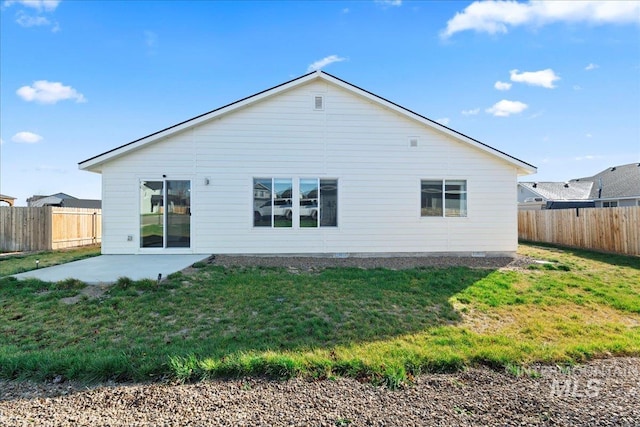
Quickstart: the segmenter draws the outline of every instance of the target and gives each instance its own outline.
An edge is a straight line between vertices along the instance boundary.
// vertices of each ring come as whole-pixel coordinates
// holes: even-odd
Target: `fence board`
[[[568,246],[623,254],[640,256],[640,207],[620,207],[616,208],[588,208],[553,210],[523,210],[518,212],[518,237],[523,240],[552,243]]]
[[[98,243],[101,236],[101,210],[77,208],[53,208],[52,213],[52,249],[58,249],[88,245]]]
[[[101,243],[101,210],[97,209],[66,208],[50,207],[0,207],[0,251],[27,251],[59,249]]]

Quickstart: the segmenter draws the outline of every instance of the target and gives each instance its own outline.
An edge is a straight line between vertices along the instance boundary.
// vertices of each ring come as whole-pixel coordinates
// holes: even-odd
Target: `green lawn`
[[[349,375],[394,387],[420,373],[455,370],[471,364],[486,364],[497,367],[526,365],[534,362],[574,363],[595,357],[614,355],[640,355],[640,259],[564,249],[520,245],[520,254],[551,262],[524,269],[503,271],[461,268],[401,270],[338,268],[306,273],[270,268],[227,268],[203,265],[192,275],[175,274],[158,287],[153,281],[133,282],[124,278],[98,298],[83,296],[73,305],[61,300],[78,295],[85,285],[74,281],[51,283],[0,278],[0,377],[44,380],[58,376],[89,381],[112,379],[141,381],[168,378],[187,380],[224,376],[265,375],[279,379],[299,375],[321,378]],[[4,259],[1,271],[11,271]]]
[[[15,274],[35,269],[37,265],[41,268],[100,255],[100,246],[91,245],[73,249],[32,253],[5,254],[0,256],[0,277],[11,274]],[[38,265],[35,261],[39,261]]]

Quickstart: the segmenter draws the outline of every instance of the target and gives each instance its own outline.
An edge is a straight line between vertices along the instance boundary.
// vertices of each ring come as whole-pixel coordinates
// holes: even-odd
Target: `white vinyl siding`
[[[103,253],[138,253],[138,182],[143,179],[191,180],[191,251],[195,253],[327,253],[512,252],[517,248],[516,166],[337,86],[321,81],[311,82],[189,129],[105,163],[103,167]],[[301,228],[299,216],[293,216],[293,226],[278,230],[254,226],[252,185],[255,177],[278,177],[300,179],[339,178],[337,227],[319,227],[312,231]],[[425,171],[441,180],[466,180],[468,215],[465,219],[442,217],[437,225],[418,216],[420,200],[416,196],[416,183],[425,178]],[[318,93],[322,93],[324,110],[314,110],[309,103]],[[414,148],[406,142],[415,138],[419,143]],[[295,183],[294,201],[300,190]],[[133,242],[127,241],[127,235],[134,235]]]

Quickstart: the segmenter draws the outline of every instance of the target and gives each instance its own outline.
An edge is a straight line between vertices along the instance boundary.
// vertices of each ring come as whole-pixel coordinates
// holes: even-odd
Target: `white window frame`
[[[420,218],[467,218],[469,215],[468,196],[469,180],[461,178],[450,178],[446,179],[442,178],[421,178],[419,181],[419,201],[418,199],[419,206],[418,213]],[[423,182],[437,182],[438,180],[442,185],[441,189],[442,203],[442,215],[422,215],[422,186]],[[464,215],[459,215],[455,216],[451,215],[447,215],[446,200],[446,186],[447,182],[456,182],[454,181],[464,182],[465,206]]]
[[[273,176],[269,177],[265,176],[255,176],[251,179],[252,185],[251,184],[252,228],[255,229],[271,229],[275,228],[280,229],[290,229],[294,228],[294,201],[297,194],[295,190],[295,184],[296,180],[292,177]],[[275,188],[275,182],[278,180],[289,180],[291,183],[291,222],[292,220],[291,226],[285,226],[275,227],[275,196],[276,195]],[[270,201],[271,205],[270,214],[270,226],[260,225],[258,226],[254,223],[256,222],[255,189],[255,180],[271,180]]]
[[[336,211],[336,225],[321,225],[321,205],[321,182],[328,180],[335,181],[338,188],[339,178],[318,176],[306,177],[282,177],[261,175],[251,177],[251,197],[252,215],[251,219],[252,229],[256,230],[265,229],[311,229],[325,229],[338,228],[339,218],[340,195],[338,192]],[[316,180],[318,192],[317,215],[317,225],[314,227],[300,227],[300,182],[303,180]],[[290,227],[276,227],[274,215],[275,185],[275,180],[286,180],[291,180],[292,185],[291,210],[291,219],[292,223]],[[256,180],[271,180],[271,226],[260,225],[256,225],[255,215],[255,192],[254,188]]]
[[[132,241],[136,241],[136,253],[156,253],[160,252],[169,253],[193,253],[196,243],[196,233],[194,233],[194,226],[195,216],[193,215],[195,203],[197,203],[197,195],[194,186],[195,178],[188,176],[177,175],[170,178],[164,176],[160,178],[149,178],[145,175],[137,176],[136,198],[137,200],[137,230],[133,237]],[[188,181],[190,188],[190,247],[167,247],[167,229],[166,206],[164,206],[165,210],[163,213],[163,243],[162,247],[144,247],[140,245],[141,234],[141,225],[140,220],[142,213],[140,194],[142,183],[151,181],[163,182],[163,206],[166,203],[165,196],[167,181]]]

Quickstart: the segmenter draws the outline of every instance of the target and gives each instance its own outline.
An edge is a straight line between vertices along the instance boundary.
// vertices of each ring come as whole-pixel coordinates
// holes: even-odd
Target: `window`
[[[190,217],[191,213],[190,193],[191,183],[187,180],[165,180],[151,181],[143,180],[140,184],[140,248],[163,248],[190,247],[191,229],[190,225],[191,221]]]
[[[334,179],[320,179],[320,227],[337,227],[338,190],[338,182]]]
[[[293,180],[289,178],[285,179],[263,178],[253,178],[253,214],[255,227],[284,227],[289,228],[293,227],[293,215],[298,215],[300,228],[314,228],[332,226],[337,226],[337,180],[333,179],[306,178],[298,180],[298,192],[299,204],[293,205]]]
[[[467,217],[467,187],[466,180],[421,180],[421,216],[426,217]]]
[[[421,216],[443,216],[443,188],[442,190],[443,181],[421,181]]]
[[[467,202],[466,181],[462,180],[447,180],[445,183],[445,216],[450,217],[467,217]]]
[[[284,227],[288,228],[292,227],[292,179],[255,178],[253,185],[253,194],[254,226],[259,227]]]
[[[618,201],[603,201],[603,207],[605,208],[609,208],[618,207]]]
[[[318,179],[301,179],[299,187],[300,193],[299,213],[300,221],[300,228],[309,227],[318,227],[319,211],[318,200],[319,194]]]

